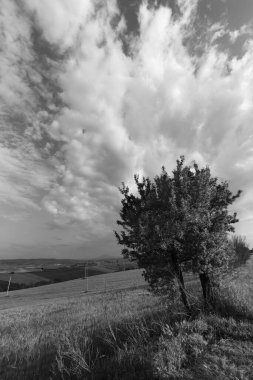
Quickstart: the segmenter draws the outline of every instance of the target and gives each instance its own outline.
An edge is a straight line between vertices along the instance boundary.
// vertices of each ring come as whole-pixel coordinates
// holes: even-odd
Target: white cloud
[[[28,11],[33,13],[39,26],[43,31],[45,37],[50,43],[59,45],[62,50],[72,46],[82,25],[86,23],[88,15],[91,18],[93,11],[93,7],[96,3],[96,1],[86,0],[85,1],[77,0],[71,2],[67,0],[45,0],[42,2],[39,0],[23,0],[24,3]]]
[[[252,52],[249,48],[242,58],[230,61],[227,54],[219,52],[216,46],[209,46],[203,56],[198,60],[191,57],[183,39],[191,33],[192,21],[196,7],[196,2],[180,2],[184,10],[182,19],[174,20],[169,9],[161,8],[154,10],[142,5],[139,13],[140,35],[134,42],[133,55],[131,59],[124,55],[121,45],[109,23],[111,13],[104,9],[88,20],[82,27],[82,32],[79,36],[79,44],[60,79],[64,89],[64,99],[69,105],[58,121],[57,132],[64,136],[66,141],[65,152],[66,162],[62,174],[62,187],[57,187],[47,196],[45,201],[48,207],[59,207],[71,217],[96,221],[105,225],[108,215],[113,215],[115,207],[119,202],[114,188],[124,180],[130,181],[130,177],[138,170],[154,176],[164,163],[171,170],[175,164],[175,159],[181,154],[185,154],[191,160],[196,158],[202,162],[210,164],[216,174],[231,181],[234,188],[244,187],[248,189],[253,187],[253,181],[249,175],[252,164],[252,136],[250,139],[252,122],[252,85],[253,79]],[[213,41],[225,33],[225,27],[216,24]],[[196,74],[196,61],[198,69]]]
[[[252,37],[253,33],[253,27],[252,23],[248,23],[250,24],[246,24],[242,25],[239,29],[232,30],[234,31],[229,31],[229,33],[230,39],[232,43],[235,43],[238,38],[243,36],[250,37],[248,38]]]
[[[211,42],[212,44],[216,42],[218,40],[225,35],[229,33],[228,28],[228,26],[221,23],[222,22],[217,22],[219,23],[216,23],[211,26],[209,31],[211,35]]]
[[[185,41],[191,37],[194,25],[193,21],[197,10],[197,1],[178,1],[183,15],[175,19],[168,8],[151,9],[142,3],[139,13],[140,35],[131,40],[132,53],[131,57],[124,54],[119,34],[126,27],[123,20],[116,31],[111,23],[118,11],[115,2],[105,2],[77,1],[70,6],[68,1],[49,1],[25,0],[26,9],[33,12],[45,38],[63,49],[69,49],[69,57],[59,77],[63,92],[63,99],[68,105],[47,129],[54,139],[66,142],[62,151],[64,162],[56,161],[56,168],[60,178],[44,198],[43,203],[48,211],[52,213],[57,221],[81,221],[88,235],[99,229],[99,235],[106,235],[114,225],[120,198],[117,188],[123,180],[131,183],[133,174],[137,172],[154,176],[164,164],[169,171],[175,166],[175,160],[184,153],[189,161],[195,159],[202,164],[208,163],[216,174],[231,181],[231,187],[246,189],[242,202],[242,218],[246,213],[246,209],[253,211],[249,193],[253,187],[252,169],[253,75],[253,52],[251,43],[246,46],[244,56],[231,59],[226,52],[221,52],[215,44],[218,38],[229,32],[226,25],[217,24],[210,29],[211,42],[201,57],[192,56]]]

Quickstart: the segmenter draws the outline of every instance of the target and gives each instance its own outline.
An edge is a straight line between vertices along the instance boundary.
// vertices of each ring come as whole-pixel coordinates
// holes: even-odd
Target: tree
[[[231,192],[227,181],[219,181],[217,177],[212,177],[209,167],[200,169],[196,163],[191,167],[187,166],[183,168],[183,159],[180,163],[182,170],[188,173],[187,189],[186,191],[191,201],[190,213],[186,217],[188,220],[186,224],[185,237],[185,251],[190,253],[192,271],[199,274],[205,304],[208,305],[211,301],[212,296],[211,291],[215,281],[221,275],[228,270],[234,260],[235,253],[234,248],[228,238],[228,232],[234,232],[233,224],[238,222],[236,213],[230,215],[227,208],[242,194],[240,189],[234,196]]]
[[[210,301],[213,276],[226,268],[229,261],[229,245],[227,233],[233,230],[232,224],[238,221],[235,214],[229,215],[227,208],[240,194],[240,190],[235,196],[229,191],[227,182],[218,182],[217,178],[212,176],[208,167],[200,169],[197,164],[185,167],[183,155],[177,162],[176,168],[170,177],[163,166],[161,174],[152,181],[147,177],[140,180],[138,176],[134,176],[137,192],[135,196],[123,182],[119,190],[123,196],[120,218],[116,223],[123,229],[119,232],[115,232],[118,243],[124,246],[122,252],[124,256],[137,261],[139,267],[144,268],[144,276],[153,291],[166,292],[171,291],[176,280],[182,301],[188,311],[190,310],[182,272],[187,269],[199,273],[203,294],[206,304]]]

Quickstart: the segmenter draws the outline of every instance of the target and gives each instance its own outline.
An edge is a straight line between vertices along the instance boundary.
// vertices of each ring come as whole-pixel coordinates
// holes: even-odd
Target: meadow
[[[206,314],[202,308],[200,295],[196,290],[196,282],[194,278],[188,278],[187,286],[194,312],[189,319],[178,300],[171,301],[151,295],[147,290],[143,279],[139,270],[111,273],[88,278],[88,291],[84,280],[76,280],[33,288],[10,292],[10,297],[0,295],[0,378],[4,380],[21,379],[184,379],[238,379],[245,380],[253,379],[253,314],[252,279],[253,260],[238,270],[231,278],[224,280],[217,296],[216,312]]]

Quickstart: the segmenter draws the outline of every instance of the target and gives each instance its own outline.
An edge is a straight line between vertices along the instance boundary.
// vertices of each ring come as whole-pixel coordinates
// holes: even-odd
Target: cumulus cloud
[[[230,32],[228,26],[221,23],[206,28],[208,37],[202,47],[202,55],[196,54],[191,48],[196,31],[195,24],[198,0],[178,1],[179,13],[175,18],[170,8],[161,6],[153,8],[144,3],[138,9],[139,34],[130,35],[128,55],[126,55],[121,36],[126,32],[126,24],[117,7],[116,1],[77,1],[70,6],[68,1],[51,1],[23,0],[26,11],[35,18],[45,40],[56,45],[68,54],[57,76],[62,90],[61,100],[65,105],[49,124],[43,125],[52,140],[63,143],[59,153],[63,159],[53,161],[59,177],[44,197],[43,204],[54,217],[57,223],[83,222],[85,236],[94,238],[93,232],[97,231],[100,236],[106,236],[114,226],[120,199],[117,188],[123,180],[131,184],[133,173],[155,176],[163,164],[169,170],[173,169],[176,159],[183,153],[189,161],[196,159],[200,164],[209,164],[216,175],[229,180],[233,189],[242,188],[245,192],[240,204],[243,229],[250,239],[248,217],[253,208],[250,196],[253,186],[252,172],[253,160],[252,108],[253,104],[253,52],[252,43],[249,39],[242,57],[231,57],[227,50],[222,51],[217,43],[218,39]]]
[[[122,180],[129,182],[133,174],[139,172],[153,176],[164,165],[170,170],[175,164],[175,158],[184,153],[188,159],[211,165],[217,175],[229,179],[234,188],[241,187],[245,189],[244,203],[253,184],[250,174],[252,170],[252,111],[253,101],[252,86],[253,76],[251,43],[242,58],[230,58],[227,52],[221,52],[214,43],[218,37],[224,34],[227,26],[217,25],[207,32],[213,36],[202,57],[192,56],[185,41],[193,32],[193,21],[196,13],[197,1],[178,2],[183,15],[175,20],[170,9],[162,6],[157,9],[148,8],[146,4],[141,5],[139,11],[140,34],[131,43],[132,54],[128,57],[124,54],[119,36],[110,23],[117,10],[102,6],[97,10],[90,8],[74,49],[61,78],[64,100],[69,105],[51,127],[51,132],[55,138],[63,138],[65,142],[64,152],[66,160],[62,168],[61,181],[44,199],[45,207],[56,215],[62,215],[101,225],[107,230],[107,220],[113,221],[119,200],[116,189]]]
[[[56,0],[54,1],[46,0],[42,2],[39,0],[23,0],[24,5],[29,12],[33,14],[39,27],[42,29],[45,37],[50,43],[60,45],[61,49],[65,49],[71,47],[78,31],[86,20],[87,15],[90,15],[93,7],[90,0],[85,1],[77,0],[73,2],[69,2],[68,0]]]

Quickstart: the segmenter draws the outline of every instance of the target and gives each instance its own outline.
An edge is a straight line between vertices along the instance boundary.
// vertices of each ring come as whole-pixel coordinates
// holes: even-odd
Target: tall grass
[[[253,329],[252,318],[253,314],[251,289],[243,281],[241,277],[233,280],[225,279],[216,291],[216,302],[214,312],[207,314],[201,307],[201,299],[195,288],[194,281],[188,289],[192,296],[191,301],[192,307],[195,311],[191,317],[186,317],[180,303],[152,296],[144,289],[127,290],[102,294],[84,295],[79,298],[64,299],[39,305],[0,311],[0,380],[39,379],[87,380],[176,379],[211,379],[215,378],[219,380],[233,379],[250,380],[253,372]]]
[[[57,354],[66,348],[66,342],[71,342],[75,348],[79,347],[82,353],[82,347],[85,347],[86,337],[97,329],[103,330],[106,325],[145,314],[151,313],[159,307],[158,300],[150,295],[144,290],[134,290],[94,295],[84,295],[77,299],[73,298],[69,300],[65,299],[33,306],[16,308],[0,311],[0,379],[49,379],[52,375],[51,371],[56,361]]]
[[[215,289],[214,296],[214,302],[215,312],[220,315],[227,317],[233,316],[235,318],[248,319],[253,321],[252,293],[252,289],[249,285],[241,283],[237,280],[233,279],[226,279],[220,283],[218,288]]]
[[[253,309],[249,305],[249,289],[241,284],[239,280],[228,283],[224,280],[216,292],[216,310],[211,314],[205,314],[196,298],[193,307],[199,312],[193,317],[186,319],[180,304],[161,303],[157,310],[150,310],[141,316],[132,316],[123,320],[108,322],[99,326],[85,335],[79,333],[79,343],[74,339],[66,340],[57,355],[57,362],[54,367],[54,378],[69,379],[190,379],[213,379],[214,375],[218,379],[250,379],[253,372],[253,327],[252,323]]]
[[[168,304],[155,310],[150,310],[140,316],[132,316],[117,322],[109,321],[90,330],[85,334],[79,331],[72,334],[70,339],[66,339],[58,352],[57,361],[54,367],[54,378],[69,379],[178,379],[213,379],[213,375],[219,379],[249,379],[253,369],[253,326],[250,320],[253,313],[247,306],[247,294],[243,294],[240,303],[234,303],[234,309],[239,313],[245,312],[244,319],[239,319],[237,313],[236,318],[223,316],[225,308],[209,315],[200,311],[195,317],[186,319],[180,308],[180,304]],[[237,293],[236,282],[229,294],[231,298],[228,301],[229,309],[242,293]],[[224,297],[228,297],[227,288],[219,288],[220,303]]]

